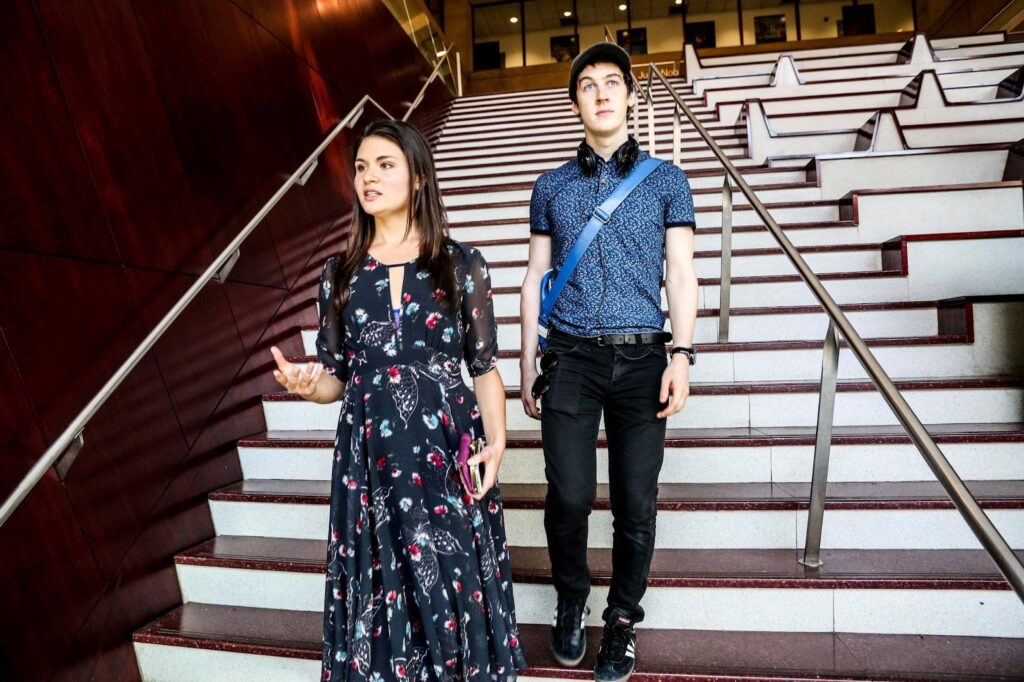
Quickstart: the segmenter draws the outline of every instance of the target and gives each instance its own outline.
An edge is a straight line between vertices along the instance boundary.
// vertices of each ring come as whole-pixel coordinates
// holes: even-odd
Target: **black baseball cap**
[[[580,72],[588,66],[600,62],[612,63],[619,67],[627,81],[627,88],[632,89],[630,80],[631,66],[629,54],[622,47],[610,42],[600,42],[592,45],[578,55],[571,64],[568,88],[569,97],[575,104],[577,100],[577,85]]]

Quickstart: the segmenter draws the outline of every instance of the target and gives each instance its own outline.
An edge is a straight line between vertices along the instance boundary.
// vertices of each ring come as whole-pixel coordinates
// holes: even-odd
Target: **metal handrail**
[[[454,43],[445,49],[430,75],[422,87],[403,117],[401,121],[407,121],[415,109],[422,101],[428,88],[440,73],[441,67],[447,60],[450,69],[452,68],[450,59],[450,55],[454,47]],[[461,82],[457,83],[457,92],[461,97]],[[461,69],[459,69],[459,79],[461,80]]]
[[[832,412],[835,398],[835,379],[838,356],[838,346],[835,330],[839,331],[898,420],[933,472],[968,525],[1020,599],[1024,602],[1024,567],[952,467],[905,399],[846,316],[728,157],[654,63],[649,67],[672,97],[677,109],[681,110],[721,163],[726,172],[726,185],[731,177],[782,249],[830,319],[830,323],[823,354],[822,392],[819,398],[819,417],[808,527],[808,540],[805,544],[804,562],[810,565],[820,565],[820,533],[825,501],[825,486],[827,479],[828,453],[831,443]]]
[[[31,491],[74,442],[79,449],[84,443],[83,431],[86,425],[143,357],[156,343],[207,283],[216,278],[223,281],[229,268],[237,259],[241,245],[293,185],[304,185],[317,167],[319,156],[343,129],[352,127],[362,114],[367,104],[371,104],[389,118],[393,118],[389,112],[369,95],[365,95],[331,130],[320,144],[299,166],[194,283],[123,363],[120,367],[40,457],[0,508],[0,527],[6,522]],[[66,474],[66,467],[59,475],[62,480]]]

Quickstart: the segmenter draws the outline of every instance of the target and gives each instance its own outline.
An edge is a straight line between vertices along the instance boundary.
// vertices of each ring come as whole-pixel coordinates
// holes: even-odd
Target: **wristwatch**
[[[693,347],[676,346],[671,349],[671,355],[682,354],[686,355],[690,365],[695,365],[696,352]]]

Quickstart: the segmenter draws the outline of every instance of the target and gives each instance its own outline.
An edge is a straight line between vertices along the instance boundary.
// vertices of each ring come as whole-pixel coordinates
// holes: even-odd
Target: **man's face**
[[[626,125],[628,107],[635,105],[635,97],[629,92],[624,75],[618,66],[611,63],[599,62],[582,69],[577,82],[577,102],[572,105],[573,112],[582,118],[585,129],[595,133],[608,135],[613,134]]]

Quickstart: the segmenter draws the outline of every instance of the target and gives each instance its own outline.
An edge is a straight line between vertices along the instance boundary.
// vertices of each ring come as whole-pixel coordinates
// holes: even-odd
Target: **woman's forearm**
[[[316,387],[315,393],[306,399],[310,401],[321,404],[330,404],[340,399],[344,392],[347,383],[341,381],[334,376],[324,373],[319,378]]]
[[[474,379],[474,390],[480,410],[488,445],[489,444],[504,450],[506,439],[506,401],[503,381],[497,368]]]

